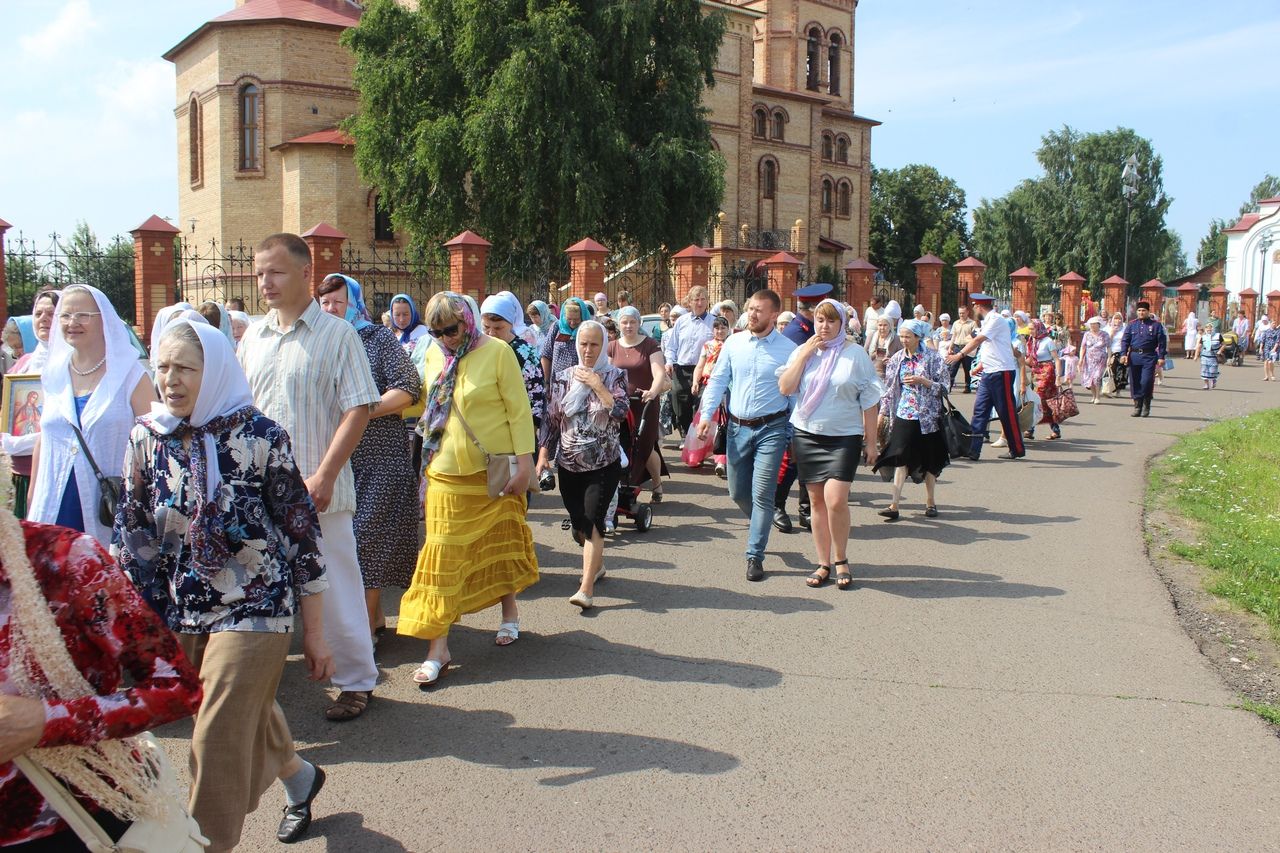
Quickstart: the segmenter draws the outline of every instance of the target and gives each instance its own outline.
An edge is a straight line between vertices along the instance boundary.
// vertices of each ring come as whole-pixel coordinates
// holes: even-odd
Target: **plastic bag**
[[[682,461],[691,468],[698,468],[713,449],[718,427],[713,419],[705,439],[699,439],[697,435],[702,412],[698,411],[694,415],[690,428],[686,436],[682,453]]]

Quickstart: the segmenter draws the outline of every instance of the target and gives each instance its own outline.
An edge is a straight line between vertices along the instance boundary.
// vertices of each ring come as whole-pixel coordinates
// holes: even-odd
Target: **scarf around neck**
[[[846,312],[842,304],[832,299],[824,299],[817,307],[826,304],[833,306],[839,317],[839,328],[841,333],[835,338],[829,341],[823,341],[819,346],[817,355],[818,361],[817,370],[800,403],[799,414],[805,418],[811,417],[831,388],[830,380],[840,356],[847,342],[843,333],[848,321]]]
[[[452,308],[455,316],[461,316],[461,335],[457,347],[452,350],[444,344],[443,339],[435,339],[444,355],[444,365],[428,389],[426,408],[422,419],[423,429],[422,471],[426,471],[439,449],[446,423],[452,407],[459,365],[464,356],[475,348],[481,337],[477,331],[475,317],[468,301],[460,295],[445,292],[444,296]]]

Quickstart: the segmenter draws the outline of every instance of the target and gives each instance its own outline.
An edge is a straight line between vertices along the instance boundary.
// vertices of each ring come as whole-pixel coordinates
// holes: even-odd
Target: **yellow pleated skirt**
[[[519,592],[539,580],[538,566],[531,533],[525,518],[526,496],[505,496],[492,500],[488,497],[485,471],[471,476],[440,475],[429,471],[425,510],[426,536],[409,589],[401,600],[397,634],[426,639],[442,638],[461,616],[491,607],[507,594]]]

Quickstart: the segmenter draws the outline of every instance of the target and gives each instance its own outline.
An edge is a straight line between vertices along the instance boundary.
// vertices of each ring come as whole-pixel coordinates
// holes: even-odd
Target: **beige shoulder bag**
[[[514,455],[490,455],[480,443],[461,412],[455,395],[451,411],[456,414],[471,441],[485,457],[487,466],[487,486],[488,496],[492,499],[496,499],[501,496],[517,469],[518,457]]]

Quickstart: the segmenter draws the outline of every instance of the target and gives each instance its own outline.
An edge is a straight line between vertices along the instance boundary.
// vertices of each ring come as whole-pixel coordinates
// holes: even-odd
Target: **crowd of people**
[[[590,610],[617,516],[636,513],[642,492],[660,504],[671,449],[691,468],[709,458],[747,522],[746,580],[761,581],[771,530],[793,531],[786,503],[797,481],[800,525],[810,530],[815,563],[806,585],[851,590],[849,495],[860,465],[893,482],[884,521],[900,520],[907,481],[924,485],[923,517],[939,517],[938,480],[957,452],[943,437],[951,392],[975,395],[968,459],[981,459],[993,416],[1006,459],[1022,459],[1039,423],[1055,441],[1074,411],[1077,381],[1096,403],[1128,386],[1135,416],[1147,416],[1168,348],[1164,327],[1138,302],[1135,318],[1091,316],[1077,348],[1061,316],[1000,312],[989,295],[976,294],[951,317],[874,300],[863,313],[833,297],[830,284],[801,288],[792,313],[772,289],[756,290],[741,307],[695,287],[650,330],[628,296],[525,303],[506,290],[483,299],[439,292],[419,307],[408,294],[395,294],[379,323],[371,316],[359,281],[330,275],[312,292],[310,250],[297,235],[277,233],[258,245],[253,263],[265,316],[252,322],[241,304],[179,303],[159,312],[145,353],[102,292],[80,284],[38,294],[31,314],[5,326],[6,365],[12,374],[39,374],[44,398],[36,429],[3,436],[0,482],[17,486],[16,516],[0,509],[0,724],[0,845],[25,850],[86,849],[63,797],[37,783],[45,770],[114,842],[160,820],[189,849],[233,850],[246,819],[277,779],[286,800],[276,837],[287,844],[306,836],[326,772],[296,754],[287,720],[275,698],[294,630],[300,629],[307,675],[337,689],[322,714],[336,724],[362,718],[375,698],[377,644],[388,629],[381,591],[403,588],[395,632],[427,642],[412,680],[432,686],[451,671],[449,631],[462,615],[497,608],[496,646],[520,640],[519,594],[540,579],[527,511],[532,493],[557,491],[581,557],[581,582],[568,604]],[[146,752],[146,729],[192,715],[191,786],[176,812]],[[1183,329],[1209,389],[1216,384],[1222,335],[1210,324]],[[1267,326],[1256,338],[1269,382],[1280,354],[1280,328]]]

